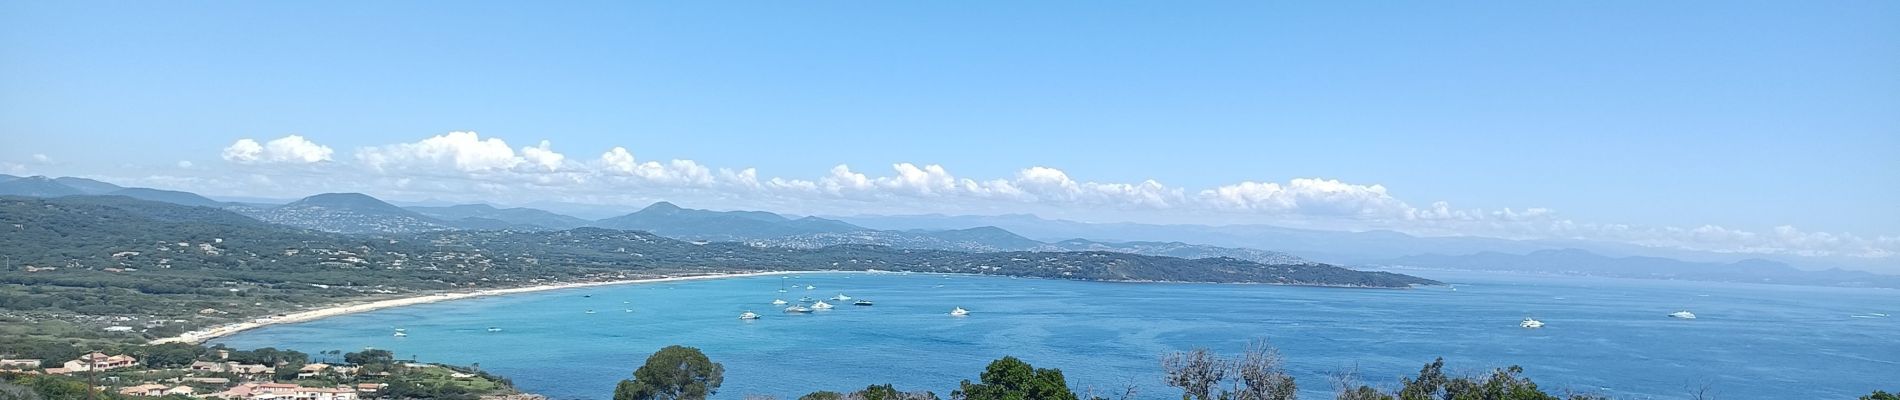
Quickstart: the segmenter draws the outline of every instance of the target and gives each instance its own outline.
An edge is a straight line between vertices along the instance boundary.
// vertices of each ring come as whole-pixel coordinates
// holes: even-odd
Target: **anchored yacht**
[[[1531,317],[1527,317],[1520,323],[1520,327],[1530,329],[1540,328],[1544,326],[1544,323]]]

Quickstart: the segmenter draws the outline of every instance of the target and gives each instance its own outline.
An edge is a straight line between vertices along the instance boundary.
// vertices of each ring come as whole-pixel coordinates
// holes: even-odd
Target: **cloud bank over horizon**
[[[1418,202],[1399,198],[1386,186],[1319,178],[1295,178],[1282,182],[1249,180],[1199,189],[1173,186],[1151,179],[1138,182],[1099,182],[1074,179],[1066,170],[1045,166],[1028,166],[1007,177],[983,178],[958,176],[942,165],[898,162],[882,173],[841,164],[813,177],[766,177],[753,168],[711,167],[689,159],[644,159],[626,147],[613,147],[593,156],[560,152],[547,140],[519,148],[501,139],[458,130],[410,142],[360,147],[344,154],[297,134],[263,141],[251,138],[238,139],[220,151],[226,169],[180,161],[178,173],[125,178],[142,185],[234,196],[301,196],[322,192],[351,191],[401,198],[514,203],[557,202],[632,206],[658,199],[703,201],[743,208],[807,214],[1037,213],[1063,209],[1111,212],[1129,222],[1188,219],[1290,224],[1337,229],[1385,229],[1430,236],[1462,235],[1519,239],[1576,239],[1714,252],[1885,258],[1900,253],[1900,237],[1805,231],[1789,225],[1762,232],[1707,225],[1688,227],[1630,225],[1571,220],[1552,209],[1538,207],[1487,209],[1459,208],[1443,201]]]

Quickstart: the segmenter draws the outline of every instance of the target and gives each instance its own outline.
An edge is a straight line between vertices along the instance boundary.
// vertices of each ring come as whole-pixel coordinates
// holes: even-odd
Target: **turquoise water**
[[[1538,276],[1423,273],[1454,284],[1456,289],[1381,290],[1245,285],[1106,283],[964,276],[835,273],[802,275],[784,280],[818,288],[777,293],[782,277],[771,276],[585,288],[414,306],[259,329],[217,341],[241,348],[270,346],[308,351],[383,348],[433,361],[470,364],[513,378],[519,388],[559,399],[603,399],[653,351],[670,343],[697,346],[727,369],[719,399],[766,393],[786,400],[811,391],[859,388],[871,383],[894,383],[904,390],[929,389],[945,396],[961,379],[973,379],[993,359],[1013,354],[1039,367],[1060,367],[1077,388],[1117,393],[1130,383],[1141,387],[1140,398],[1179,398],[1160,383],[1158,355],[1196,345],[1236,353],[1251,339],[1268,338],[1288,359],[1306,397],[1331,398],[1330,374],[1352,368],[1370,385],[1390,385],[1438,355],[1447,358],[1447,371],[1473,373],[1517,363],[1542,386],[1632,398],[1686,398],[1690,389],[1710,384],[1716,397],[1727,399],[1851,398],[1877,389],[1900,390],[1900,319],[1871,317],[1871,313],[1900,314],[1900,301],[1888,290]],[[788,316],[767,303],[777,296],[827,298],[841,293],[878,302],[871,308],[841,304],[833,311]],[[1516,323],[1528,314],[1548,323],[1542,330],[1520,329]],[[1664,316],[1685,307],[1702,318],[1682,321]],[[748,309],[764,315],[763,320],[741,321],[735,317]],[[967,318],[946,315],[957,305],[973,311]],[[392,337],[394,327],[406,328],[409,338]]]

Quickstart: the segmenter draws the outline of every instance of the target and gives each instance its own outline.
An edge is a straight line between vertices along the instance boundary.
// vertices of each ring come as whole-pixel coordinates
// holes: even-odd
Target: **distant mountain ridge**
[[[615,229],[644,231],[678,239],[718,241],[741,241],[753,238],[814,234],[841,233],[865,230],[864,228],[839,221],[812,217],[793,219],[769,212],[755,211],[714,211],[682,208],[669,202],[657,202],[637,212],[596,221],[592,226]]]
[[[310,196],[281,206],[265,208],[240,207],[233,209],[246,215],[268,222],[328,232],[352,234],[373,233],[410,233],[454,229],[450,224],[382,201],[373,197],[358,193],[327,193]]]
[[[449,206],[411,206],[406,209],[434,218],[451,221],[470,219],[471,223],[485,220],[498,222],[506,225],[531,229],[535,227],[556,230],[588,226],[593,221],[532,208],[499,208],[485,204],[465,204]]]
[[[1610,257],[1579,249],[1538,250],[1527,254],[1486,252],[1463,255],[1420,255],[1401,257],[1379,263],[1385,265],[1469,270],[1522,272],[1638,278],[1831,286],[1900,288],[1900,276],[1883,275],[1860,271],[1833,270],[1819,271],[1803,271],[1779,262],[1756,259],[1727,263],[1710,263],[1690,262],[1658,257]]]

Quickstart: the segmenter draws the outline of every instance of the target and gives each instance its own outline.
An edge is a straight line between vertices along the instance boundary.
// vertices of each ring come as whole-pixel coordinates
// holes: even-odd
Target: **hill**
[[[33,176],[31,177],[22,177],[0,182],[0,195],[43,197],[55,197],[86,194],[85,191],[58,182],[53,179],[42,176]]]
[[[733,241],[760,238],[808,234],[853,232],[865,229],[838,221],[812,217],[790,219],[774,213],[758,211],[713,211],[682,208],[667,202],[658,202],[639,211],[621,216],[596,221],[593,226],[613,229],[645,231],[669,237],[690,240]]]
[[[532,208],[498,208],[485,204],[465,204],[442,207],[433,207],[413,206],[406,209],[431,217],[443,220],[452,221],[468,218],[477,218],[502,222],[507,226],[524,227],[537,227],[545,229],[569,229],[588,225],[592,221]],[[469,226],[458,222],[457,226]]]
[[[328,193],[311,196],[281,206],[268,208],[238,208],[243,212],[262,221],[328,232],[353,234],[406,233],[453,229],[451,225],[446,222],[395,206],[370,196],[358,193]]]
[[[126,188],[105,193],[105,195],[124,196],[143,200],[154,201],[191,206],[216,207],[223,207],[225,203],[217,201],[189,192],[142,188]]]
[[[83,193],[93,195],[104,194],[124,189],[123,187],[113,184],[91,179],[74,177],[60,177],[53,179],[53,182],[77,189]]]

